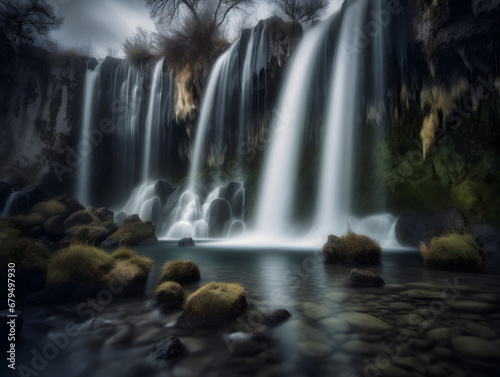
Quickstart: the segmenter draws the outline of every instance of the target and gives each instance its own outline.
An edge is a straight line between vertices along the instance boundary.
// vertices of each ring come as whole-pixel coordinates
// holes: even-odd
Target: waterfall
[[[237,153],[239,148],[252,132],[252,123],[259,111],[254,98],[260,94],[259,79],[267,68],[268,44],[265,22],[261,21],[256,27],[243,31],[241,38],[233,43],[215,62],[209,75],[197,121],[188,182],[174,209],[168,215],[165,238],[177,238],[186,236],[197,237],[213,237],[233,235],[245,228],[243,220],[245,189],[243,182],[230,182],[228,175],[223,164],[239,161],[238,172],[241,165],[241,154]],[[213,182],[208,186],[199,184],[200,173],[208,165],[211,169],[210,175]]]
[[[164,59],[162,58],[156,63],[154,68],[150,88],[150,95],[148,105],[143,152],[142,179],[143,183],[153,177],[152,173],[151,162],[152,158],[157,161],[160,157],[157,148],[150,148],[154,145],[153,141],[157,141],[160,137],[161,133],[160,123],[164,115],[165,115],[161,108],[162,104],[163,78],[163,67]]]
[[[294,199],[294,189],[297,177],[298,154],[301,144],[301,138],[307,110],[307,103],[304,99],[304,94],[310,90],[314,73],[311,67],[320,54],[320,47],[329,30],[329,23],[323,22],[316,26],[305,35],[294,54],[282,88],[280,101],[272,127],[273,133],[270,148],[267,152],[266,161],[262,175],[258,199],[256,223],[257,232],[264,234],[285,235],[290,215],[290,207]]]
[[[83,103],[82,107],[83,111],[82,116],[81,139],[82,141],[86,141],[84,145],[87,149],[80,152],[81,157],[77,181],[77,189],[76,196],[79,201],[85,205],[90,205],[90,199],[89,194],[90,190],[92,154],[92,146],[90,143],[90,134],[92,127],[96,126],[95,118],[98,99],[98,85],[99,71],[100,67],[99,65],[93,70],[87,70],[85,79],[84,88]]]
[[[385,68],[387,64],[386,42],[391,30],[380,15],[392,17],[386,9],[387,0],[346,1],[340,13],[308,30],[293,55],[281,90],[279,106],[272,127],[271,144],[265,155],[265,163],[261,175],[255,214],[254,235],[265,238],[287,239],[296,234],[293,213],[294,205],[302,200],[296,193],[299,168],[299,159],[307,121],[310,117],[309,100],[324,84],[313,79],[330,80],[324,94],[324,114],[317,151],[319,158],[316,191],[308,194],[315,196],[314,210],[308,233],[310,239],[325,240],[329,233],[340,235],[346,232],[350,224],[351,230],[363,232],[376,238],[384,245],[391,236],[396,219],[389,215],[379,215],[364,219],[357,219],[352,212],[353,176],[356,140],[360,124],[365,120],[363,110],[367,103],[372,103],[379,113],[378,126],[382,128],[386,97]],[[364,35],[368,26],[378,27],[375,33]],[[331,60],[327,57],[329,48],[333,53]]]

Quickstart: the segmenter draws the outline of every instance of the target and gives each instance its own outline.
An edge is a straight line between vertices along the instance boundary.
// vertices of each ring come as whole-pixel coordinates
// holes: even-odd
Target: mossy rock
[[[94,219],[90,213],[85,210],[81,210],[81,211],[76,212],[71,215],[65,220],[64,225],[65,230],[68,230],[76,226],[81,226],[90,225],[94,220]]]
[[[420,251],[424,260],[424,264],[430,267],[438,269],[466,271],[478,271],[482,270],[485,264],[486,253],[475,240],[473,235],[469,234],[450,233],[445,235],[433,238],[428,246],[423,242],[420,243]]]
[[[143,292],[146,283],[150,272],[153,266],[153,261],[146,257],[136,255],[128,259],[119,261],[118,261],[114,267],[110,272],[109,277],[110,282],[114,287],[118,286],[123,287],[123,293],[138,293]]]
[[[6,265],[9,263],[16,263],[16,272],[20,274],[24,273],[27,274],[31,273],[35,270],[46,270],[49,259],[49,252],[46,246],[41,242],[28,237],[23,236],[20,230],[16,229],[12,225],[5,221],[0,221],[0,233],[2,236],[0,240],[0,260],[2,265]]]
[[[97,244],[105,240],[111,233],[108,229],[101,225],[99,226],[79,225],[81,226],[74,226],[68,229],[66,232],[67,235],[63,241],[63,245],[68,245],[74,242],[86,243],[91,244]]]
[[[220,283],[212,282],[207,284],[188,296],[185,305],[185,310],[182,317],[182,322],[194,325],[215,325],[230,322],[243,313],[247,305],[246,293],[243,287],[238,284],[232,283]]]
[[[131,258],[137,255],[136,251],[127,247],[122,246],[115,250],[115,251],[111,253],[111,257],[115,259],[116,260],[126,260]]]
[[[180,284],[172,281],[168,281],[159,285],[155,292],[155,299],[158,304],[163,305],[167,305],[171,309],[177,308],[181,308],[184,302],[185,297],[184,292]]]
[[[330,263],[340,263],[351,264],[355,263],[371,265],[372,264],[377,264],[380,262],[381,252],[382,251],[380,245],[369,237],[365,235],[359,235],[353,232],[349,232],[341,237],[330,235],[327,242],[323,248],[323,253],[325,258],[325,262]]]
[[[176,282],[180,284],[189,283],[199,281],[201,277],[200,271],[196,263],[190,261],[186,262],[179,260],[174,260],[168,262],[164,265],[160,274],[159,281],[160,284],[167,281],[171,281]]]
[[[111,271],[115,261],[109,254],[102,250],[89,245],[79,244],[73,244],[68,247],[59,251],[52,257],[48,266],[47,277],[47,284],[53,284],[74,282],[86,287],[102,287],[108,280],[107,274]]]
[[[110,236],[108,238],[106,241],[106,246],[130,245],[143,244],[154,244],[159,243],[155,233],[154,225],[149,221],[143,222],[138,220],[137,222],[126,224],[121,228]]]

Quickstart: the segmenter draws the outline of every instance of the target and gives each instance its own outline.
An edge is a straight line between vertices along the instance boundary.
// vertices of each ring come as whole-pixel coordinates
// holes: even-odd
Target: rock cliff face
[[[24,46],[13,46],[3,40],[2,46],[0,78],[0,116],[2,120],[0,143],[0,174],[3,180],[7,180],[22,186],[28,183],[40,184],[50,171],[50,163],[59,155],[65,153],[67,146],[74,142],[76,127],[79,123],[82,78],[88,65],[94,65],[98,62],[78,57],[54,57],[42,49]]]
[[[498,147],[500,140],[500,60],[500,1],[460,0],[411,0],[407,3],[410,11],[412,36],[408,56],[408,71],[401,81],[393,80],[389,89],[389,122],[384,145],[374,146],[364,157],[365,163],[386,170],[383,180],[376,182],[368,177],[360,178],[361,186],[357,204],[359,210],[388,208],[397,214],[414,213],[426,214],[450,207],[458,207],[470,222],[487,222],[500,223],[500,203],[496,194],[500,189],[500,175],[498,169],[500,158]]]

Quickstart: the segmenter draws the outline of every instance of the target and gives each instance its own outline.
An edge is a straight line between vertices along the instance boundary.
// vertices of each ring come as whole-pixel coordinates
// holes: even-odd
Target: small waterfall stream
[[[93,70],[87,70],[86,74],[84,87],[82,123],[81,132],[81,140],[87,142],[85,143],[87,150],[81,151],[81,159],[78,173],[77,184],[77,189],[76,196],[79,201],[85,205],[90,205],[90,197],[89,193],[90,189],[90,183],[92,156],[92,145],[90,145],[89,136],[91,130],[95,125],[96,109],[99,97],[99,89],[98,85],[99,81],[99,73],[100,67],[99,65]]]

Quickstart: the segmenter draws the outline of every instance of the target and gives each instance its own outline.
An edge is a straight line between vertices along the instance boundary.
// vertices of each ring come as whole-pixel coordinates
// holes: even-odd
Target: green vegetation
[[[480,270],[484,267],[486,255],[484,251],[476,242],[473,235],[465,233],[461,234],[453,232],[442,236],[433,238],[428,246],[422,242],[420,244],[420,251],[424,260],[424,264],[431,267],[439,269],[449,269],[471,271],[476,271]]]
[[[46,269],[47,267],[49,256],[49,252],[46,246],[41,242],[28,237],[24,237],[21,232],[6,221],[0,221],[0,232],[1,238],[0,259],[2,266],[12,262],[16,264],[16,270],[28,272],[34,269]]]
[[[232,320],[243,313],[247,305],[246,294],[244,288],[237,284],[210,282],[193,293],[187,298],[185,306],[184,318],[198,323],[207,325],[224,323]]]
[[[73,243],[67,248],[61,250],[51,258],[48,268],[47,279],[47,284],[64,283],[72,281],[85,285],[98,287],[103,285],[107,279],[106,276],[110,271],[114,264],[114,260],[109,254],[102,250],[89,245]]]
[[[121,246],[123,247],[120,247],[112,253],[111,252],[111,257],[115,259],[116,260],[126,260],[131,258],[137,255],[136,251],[127,247]]]
[[[36,226],[42,226],[46,220],[53,216],[59,215],[63,215],[67,213],[67,209],[65,205],[53,199],[39,203],[34,206],[30,211],[29,215],[19,215],[13,216],[12,221],[16,226],[22,229],[26,230],[31,229]]]
[[[323,248],[323,253],[325,257],[325,262],[332,263],[342,263],[351,264],[355,263],[366,264],[378,264],[381,256],[381,248],[379,244],[366,235],[359,235],[350,231],[341,237],[330,235],[327,242]]]
[[[120,245],[129,245],[138,244],[142,242],[150,240],[157,241],[154,227],[151,221],[140,222],[138,221],[130,224],[126,224],[121,228],[110,236],[107,239]]]
[[[195,263],[190,261],[186,262],[176,259],[178,260],[169,261],[164,265],[160,274],[159,281],[160,284],[167,281],[173,281],[181,284],[199,281],[201,278],[200,271],[198,267]]]
[[[164,303],[173,304],[181,308],[185,298],[184,292],[180,284],[171,281],[167,281],[158,286],[158,287],[155,291],[155,298],[157,302],[161,304]]]
[[[130,293],[139,292],[143,289],[153,265],[153,261],[146,257],[135,255],[128,259],[118,261],[109,274],[109,278],[113,285],[121,284],[125,289],[125,293]]]

